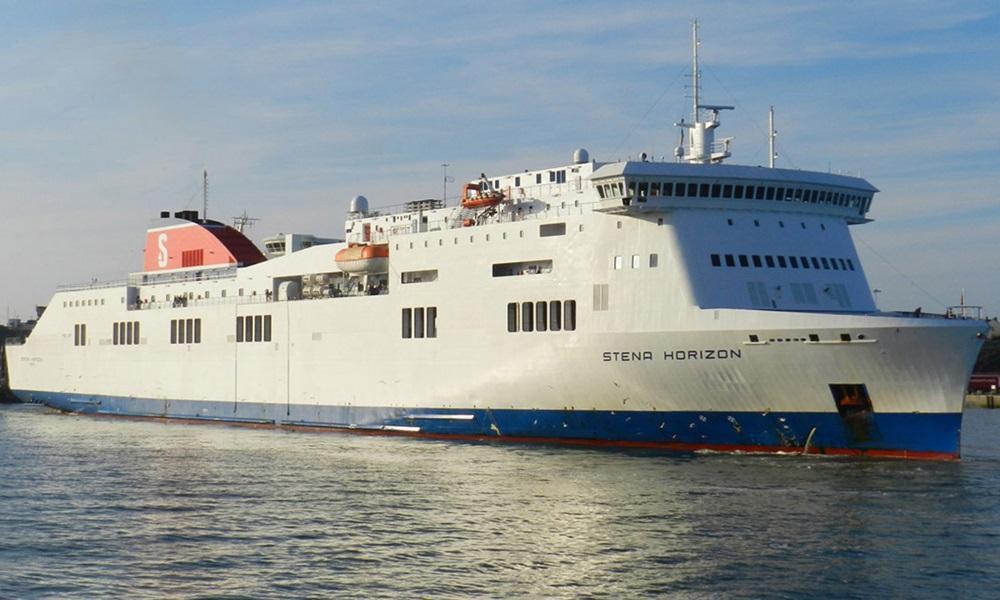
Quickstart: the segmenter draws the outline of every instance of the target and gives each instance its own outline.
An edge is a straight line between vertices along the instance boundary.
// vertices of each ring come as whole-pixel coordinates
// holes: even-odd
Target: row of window
[[[270,342],[272,338],[272,319],[271,315],[256,315],[254,316],[238,316],[236,320],[236,342]]]
[[[684,182],[628,181],[628,194],[622,182],[597,185],[599,198],[629,197],[644,203],[649,196],[666,197],[690,197],[759,200],[778,200],[817,204],[828,204],[840,206],[866,209],[870,196],[866,194],[855,194],[810,188],[768,186],[758,185],[692,183]]]
[[[523,302],[519,303],[513,302],[507,304],[507,332],[517,332],[574,331],[576,319],[576,300],[554,301],[547,301]]]
[[[135,345],[139,344],[139,339],[140,325],[138,321],[132,321],[130,322],[117,322],[113,323],[113,338],[112,336],[113,345]]]
[[[63,307],[97,306],[105,304],[105,299],[93,299],[79,300],[63,301]]]
[[[86,324],[74,324],[74,346],[86,346]]]
[[[855,271],[852,259],[822,257],[754,255],[710,254],[711,266],[718,267],[724,266],[730,267],[781,268],[829,270]]]
[[[170,344],[184,344],[201,343],[201,318],[189,318],[187,319],[175,319],[171,320],[170,329]]]
[[[624,257],[620,256],[614,256],[612,265],[614,270],[620,270],[624,268]],[[640,255],[635,254],[631,256],[631,269],[637,269],[641,268],[642,260]],[[658,267],[658,254],[653,253],[648,256],[648,264],[649,268],[654,268]]]
[[[436,338],[436,326],[437,308],[433,306],[427,307],[402,308],[402,338],[406,339],[417,338]]]

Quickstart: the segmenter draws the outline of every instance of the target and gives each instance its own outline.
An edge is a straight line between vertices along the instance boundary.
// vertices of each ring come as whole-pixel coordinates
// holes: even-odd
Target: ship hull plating
[[[774,412],[549,410],[400,408],[386,407],[313,406],[255,403],[236,405],[230,402],[159,400],[124,397],[82,395],[19,390],[17,396],[69,412],[91,415],[164,419],[192,422],[225,423],[321,431],[334,431],[468,440],[553,443],[651,448],[681,451],[767,452],[860,455],[947,460],[959,457],[962,413],[912,414],[874,414],[864,440],[835,412]]]

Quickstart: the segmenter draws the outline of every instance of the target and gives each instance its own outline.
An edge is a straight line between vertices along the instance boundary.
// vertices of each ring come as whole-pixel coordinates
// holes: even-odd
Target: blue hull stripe
[[[763,449],[803,449],[808,439],[810,448],[823,451],[854,450],[876,454],[940,454],[958,457],[960,446],[961,413],[901,413],[875,414],[863,432],[845,423],[837,412],[693,412],[497,409],[469,408],[465,409],[323,406],[144,399],[127,397],[97,396],[20,390],[13,392],[24,401],[40,402],[62,410],[79,413],[217,421],[291,426],[337,428],[423,435],[530,440],[567,441],[690,448]]]

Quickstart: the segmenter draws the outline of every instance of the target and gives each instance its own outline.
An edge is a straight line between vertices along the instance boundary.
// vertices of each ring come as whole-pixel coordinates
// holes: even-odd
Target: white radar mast
[[[697,164],[719,163],[731,156],[729,149],[732,138],[723,138],[719,143],[715,142],[714,130],[720,125],[718,118],[719,112],[723,110],[732,110],[734,106],[700,104],[700,75],[698,59],[699,40],[698,35],[698,23],[696,19],[693,23],[693,49],[692,72],[693,102],[693,120],[689,124],[682,121],[674,125],[682,128],[681,144],[675,148],[675,155],[679,161]],[[690,130],[687,147],[683,143],[683,129]],[[709,121],[701,121],[701,109],[709,111]]]

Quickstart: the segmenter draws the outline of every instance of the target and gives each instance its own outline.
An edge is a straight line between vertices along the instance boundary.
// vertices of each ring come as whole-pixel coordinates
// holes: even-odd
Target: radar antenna
[[[679,122],[674,125],[681,128],[683,137],[683,129],[690,129],[688,148],[684,148],[683,140],[675,150],[675,157],[689,163],[700,164],[719,163],[731,156],[729,149],[732,138],[723,138],[717,144],[714,137],[714,131],[720,124],[718,117],[720,110],[733,110],[734,106],[700,104],[700,73],[698,55],[698,48],[700,44],[698,33],[698,20],[692,23],[692,57],[693,119],[692,123]],[[701,122],[700,110],[710,111],[709,121]]]
[[[204,170],[203,175],[203,204],[202,219],[207,222],[208,189],[208,177],[207,170]]]

